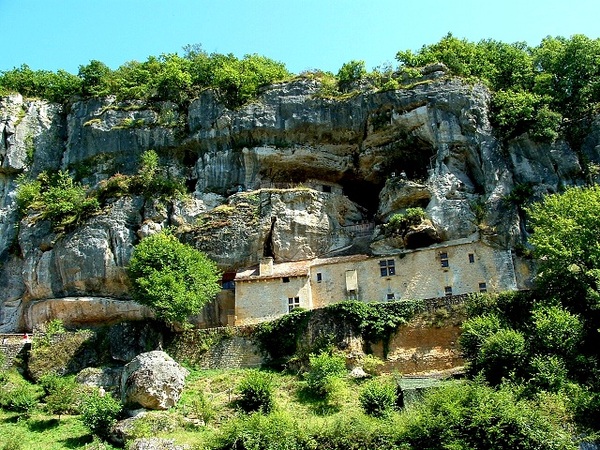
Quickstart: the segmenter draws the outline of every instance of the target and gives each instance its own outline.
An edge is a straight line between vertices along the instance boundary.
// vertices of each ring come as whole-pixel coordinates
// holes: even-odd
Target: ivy
[[[265,353],[269,355],[274,365],[281,365],[288,359],[296,353],[298,341],[300,337],[307,329],[312,312],[300,309],[295,309],[290,313],[276,320],[259,324],[255,331],[255,337],[257,337],[261,350]]]
[[[366,303],[358,301],[344,301],[327,307],[322,310],[328,320],[344,323],[351,327],[354,333],[361,335],[367,344],[382,342],[385,356],[388,352],[390,339],[400,326],[406,323],[417,314],[424,311],[424,302],[420,300],[410,300],[384,303]],[[270,356],[272,362],[276,365],[282,365],[299,352],[299,338],[306,334],[314,311],[295,310],[290,313],[276,320],[263,323],[257,326],[255,333],[262,351]]]

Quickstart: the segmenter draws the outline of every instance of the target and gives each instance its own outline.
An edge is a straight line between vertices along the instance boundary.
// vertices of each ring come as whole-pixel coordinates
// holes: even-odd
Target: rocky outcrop
[[[86,386],[100,388],[107,390],[118,390],[120,387],[120,381],[122,373],[122,368],[120,367],[113,368],[107,367],[103,368],[87,367],[78,373],[76,377],[77,383]]]
[[[257,262],[261,256],[272,256],[277,261],[290,261],[356,251],[382,253],[398,248],[399,243],[382,241],[378,232],[391,216],[413,206],[424,208],[431,223],[400,243],[409,247],[478,235],[489,244],[510,248],[527,238],[519,205],[505,201],[513,191],[527,185],[536,197],[584,181],[582,155],[590,164],[600,164],[600,122],[596,123],[581,149],[572,150],[564,141],[541,145],[524,135],[505,143],[497,140],[489,121],[490,94],[485,87],[445,76],[443,66],[429,70],[412,88],[377,92],[366,87],[362,93],[339,99],[321,98],[319,80],[303,78],[266,87],[258,100],[234,110],[227,109],[209,89],[185,107],[165,102],[119,102],[113,98],[80,101],[66,107],[12,95],[0,101],[0,232],[0,331],[11,331],[32,325],[25,318],[47,300],[67,297],[129,299],[129,288],[125,268],[138,239],[173,225],[181,239],[208,253],[225,273]],[[117,173],[134,174],[139,168],[139,154],[155,148],[168,175],[184,177],[191,197],[187,200],[169,200],[126,196],[108,200],[101,211],[71,232],[55,235],[49,223],[30,215],[20,221],[15,202],[16,179],[21,172],[33,177],[44,170],[66,169],[93,189],[100,181]],[[101,318],[92,303],[81,303],[78,315]],[[209,326],[222,324],[206,317],[199,322]]]
[[[118,300],[110,298],[88,297],[65,297],[34,301],[29,303],[25,315],[27,329],[35,329],[52,320],[56,319],[61,320],[66,327],[77,327],[95,325],[109,325],[113,323],[124,321],[136,321],[153,318],[153,314],[150,309],[132,301]]]
[[[168,409],[176,404],[183,389],[188,372],[165,353],[161,351],[153,351],[138,355],[129,363],[124,368],[121,379],[121,398],[123,403],[127,405],[137,405],[149,409]]]

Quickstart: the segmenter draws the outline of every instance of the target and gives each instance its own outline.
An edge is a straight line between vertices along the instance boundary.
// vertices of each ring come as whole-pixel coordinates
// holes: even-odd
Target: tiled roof
[[[259,266],[254,266],[238,271],[234,281],[244,281],[261,280],[288,277],[295,277],[308,276],[308,270],[312,260],[303,260],[294,262],[276,263],[273,264],[273,272],[269,275],[259,275]]]

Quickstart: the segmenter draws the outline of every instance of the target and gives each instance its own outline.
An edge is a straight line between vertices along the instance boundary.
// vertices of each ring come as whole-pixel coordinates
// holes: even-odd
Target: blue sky
[[[3,40],[0,53],[0,70],[7,70],[25,63],[34,69],[56,70],[61,68],[73,73],[94,58],[114,68],[130,60],[144,61],[148,56],[164,53],[181,53],[183,45],[200,43],[207,52],[233,53],[239,57],[249,53],[258,53],[283,62],[293,72],[316,68],[337,72],[343,63],[354,59],[364,60],[369,68],[388,62],[393,63],[397,50],[413,49],[436,42],[447,33],[474,41],[490,38],[507,42],[524,41],[536,46],[546,35],[567,37],[579,33],[595,38],[600,37],[600,0],[509,0],[490,2],[483,0],[430,0],[426,1],[386,0],[53,0],[0,0],[0,13]]]

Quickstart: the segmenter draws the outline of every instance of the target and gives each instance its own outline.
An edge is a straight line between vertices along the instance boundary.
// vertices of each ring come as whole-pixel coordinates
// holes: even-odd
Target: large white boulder
[[[151,351],[137,356],[125,366],[121,379],[121,392],[122,402],[127,405],[139,405],[147,409],[160,410],[168,409],[176,404],[179,399],[185,384],[185,378],[188,374],[187,370],[181,366],[167,354],[161,351]]]

